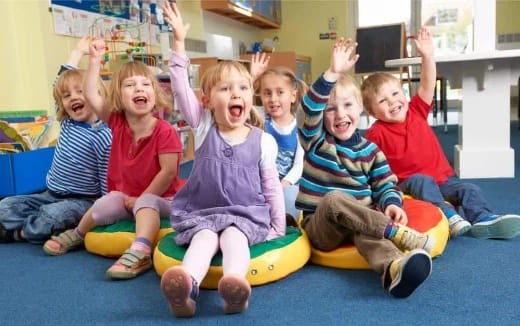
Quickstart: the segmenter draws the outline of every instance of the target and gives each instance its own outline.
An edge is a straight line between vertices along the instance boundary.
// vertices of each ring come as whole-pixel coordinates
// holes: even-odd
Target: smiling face
[[[89,123],[95,121],[97,118],[94,112],[85,100],[83,93],[83,82],[84,72],[77,70],[70,70],[63,73],[56,85],[54,91],[54,97],[58,105],[57,119],[60,120],[67,117],[79,122],[84,122]]]
[[[269,114],[274,121],[286,122],[286,120],[292,121],[294,117],[291,112],[291,108],[296,99],[297,91],[294,85],[288,77],[281,75],[277,75],[273,73],[270,73],[263,76],[262,77],[260,85],[260,97],[266,113]]]
[[[400,123],[405,120],[408,109],[408,102],[399,81],[387,81],[380,85],[373,93],[368,102],[371,113],[376,119],[389,123]]]
[[[134,115],[138,116],[148,114],[152,111],[155,106],[155,91],[152,84],[152,82],[148,77],[137,75],[124,78],[121,84],[121,97],[123,106],[126,114]]]
[[[204,96],[204,103],[208,109],[212,111],[215,122],[221,132],[227,132],[238,128],[243,127],[250,114],[252,103],[253,94],[250,77],[229,66],[221,78],[211,88],[209,94]]]
[[[362,112],[361,98],[358,87],[347,79],[343,82],[340,80],[335,86],[324,113],[324,125],[327,131],[336,138],[343,141],[350,139],[358,127],[360,116]]]

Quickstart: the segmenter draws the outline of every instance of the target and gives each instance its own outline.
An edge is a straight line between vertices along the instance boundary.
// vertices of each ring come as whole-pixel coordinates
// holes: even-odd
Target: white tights
[[[204,229],[196,233],[193,237],[184,257],[182,265],[189,274],[200,284],[208,272],[211,260],[220,247],[223,258],[223,275],[230,274],[245,276],[249,268],[250,262],[250,252],[247,238],[240,230],[233,226],[230,226],[223,231],[220,236],[216,233],[207,229]]]

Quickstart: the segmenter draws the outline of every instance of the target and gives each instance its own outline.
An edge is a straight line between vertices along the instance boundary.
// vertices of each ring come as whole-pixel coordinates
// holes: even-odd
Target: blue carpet
[[[434,259],[432,275],[411,297],[404,299],[392,298],[382,290],[377,275],[371,271],[340,270],[309,264],[299,271],[278,282],[253,288],[249,309],[245,313],[237,315],[224,315],[221,310],[218,292],[210,290],[201,290],[197,315],[192,319],[177,319],[171,314],[159,288],[159,277],[152,271],[134,280],[113,282],[106,279],[104,273],[114,260],[92,255],[84,251],[73,252],[60,257],[47,257],[40,247],[28,244],[0,244],[0,325],[174,325],[197,324],[220,325],[466,325],[517,325],[520,318],[520,238],[509,240],[480,240],[465,236],[451,240],[442,256]],[[520,212],[518,193],[520,178],[511,179],[472,180],[482,188],[493,207],[499,213]],[[446,135],[439,129],[439,137],[448,154],[456,140],[456,127],[451,125]],[[517,154],[517,176],[520,148],[520,133],[515,123],[512,127],[512,144]]]

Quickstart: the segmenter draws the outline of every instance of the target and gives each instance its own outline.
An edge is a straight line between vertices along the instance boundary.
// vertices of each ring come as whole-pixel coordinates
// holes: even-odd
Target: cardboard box
[[[27,194],[39,192],[46,189],[46,176],[52,162],[55,147],[49,147],[15,154],[0,154],[0,198],[9,196]]]

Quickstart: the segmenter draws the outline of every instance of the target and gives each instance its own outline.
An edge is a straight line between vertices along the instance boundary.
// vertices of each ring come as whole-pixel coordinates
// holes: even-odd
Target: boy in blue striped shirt
[[[111,139],[111,133],[108,127],[100,121],[83,97],[83,87],[84,71],[75,69],[83,55],[88,54],[89,38],[83,37],[72,51],[66,64],[62,66],[58,74],[59,78],[54,88],[54,96],[57,106],[56,116],[60,123],[60,133],[51,166],[46,178],[47,190],[41,193],[8,197],[0,201],[0,243],[16,241],[26,241],[37,244],[42,243],[52,235],[75,226],[97,198],[106,192],[106,175]],[[100,79],[100,92],[104,93],[104,88]]]
[[[395,297],[401,298],[408,297],[431,274],[431,259],[429,254],[436,239],[406,227],[407,217],[402,207],[402,193],[396,186],[397,178],[391,171],[384,155],[376,145],[363,138],[357,129],[362,110],[360,89],[354,80],[344,75],[357,61],[359,55],[353,55],[356,45],[342,39],[332,49],[330,68],[311,86],[302,103],[303,112],[299,118],[299,139],[305,152],[304,165],[296,207],[302,210],[304,216],[302,224],[314,248],[325,251],[333,250],[347,242],[353,242],[372,268],[381,275],[383,287]],[[405,256],[402,250],[411,250]]]

